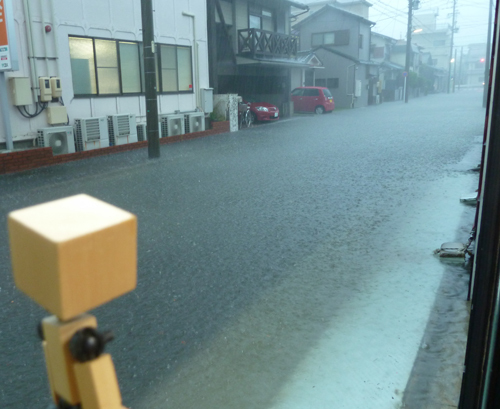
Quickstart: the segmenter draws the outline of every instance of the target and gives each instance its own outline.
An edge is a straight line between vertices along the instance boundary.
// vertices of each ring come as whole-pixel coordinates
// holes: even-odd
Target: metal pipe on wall
[[[44,47],[44,57],[46,69],[46,76],[50,78],[50,71],[48,55],[48,45],[46,36],[47,34],[45,30],[46,19],[45,12],[45,8],[43,7],[42,0],[39,0],[40,7],[41,13],[41,34]]]
[[[39,86],[37,82],[38,77],[37,74],[35,58],[34,59],[33,40],[32,25],[30,9],[28,0],[23,0],[24,11],[27,36],[28,48],[28,58],[30,65],[30,74],[32,86],[33,99],[35,104],[38,100],[39,90]]]
[[[10,119],[8,95],[7,85],[4,72],[0,70],[0,108],[2,114],[3,126],[5,134],[6,146],[7,150],[14,150],[13,142],[12,131]]]
[[[50,0],[50,12],[52,28],[53,35],[54,41],[54,49],[56,61],[56,71],[58,77],[60,77],[59,60],[59,49],[58,38],[59,40],[58,33],[58,26],[56,23],[54,0]]]
[[[196,97],[196,107],[200,109],[200,95],[201,89],[199,83],[199,76],[198,53],[198,44],[196,36],[196,19],[194,14],[187,12],[183,11],[182,13],[184,16],[191,17],[193,22],[194,53],[195,75],[195,87],[194,89]]]

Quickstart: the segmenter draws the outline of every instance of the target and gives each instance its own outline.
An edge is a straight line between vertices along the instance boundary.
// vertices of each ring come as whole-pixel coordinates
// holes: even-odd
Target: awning
[[[404,68],[404,67],[394,63],[387,61],[385,61],[381,63],[381,65],[382,67],[396,70],[403,70]]]
[[[309,68],[316,69],[323,69],[325,68],[323,63],[320,59],[314,52],[308,51],[301,51],[303,52],[298,52],[297,56],[297,60],[302,62],[306,64],[308,64]]]
[[[291,68],[303,68],[301,69],[311,68],[311,65],[302,61],[298,59],[276,58],[261,58],[257,57],[251,58],[237,56],[236,59],[237,65],[255,65],[257,64],[262,66],[277,67],[277,66]]]

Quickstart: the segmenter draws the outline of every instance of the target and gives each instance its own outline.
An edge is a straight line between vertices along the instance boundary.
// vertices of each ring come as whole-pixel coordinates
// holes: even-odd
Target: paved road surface
[[[478,161],[484,113],[479,92],[469,91],[453,95],[432,95],[402,103],[393,103],[317,116],[302,115],[286,121],[162,147],[160,160],[148,161],[146,149],[0,177],[0,349],[0,408],[46,408],[49,399],[42,353],[35,332],[36,323],[47,313],[14,289],[9,262],[5,215],[11,210],[83,192],[136,213],[139,220],[138,290],[95,310],[101,329],[113,329],[117,338],[108,347],[114,358],[125,404],[134,409],[156,408],[197,409],[330,408],[342,409],[399,407],[417,355],[421,349],[436,300],[448,289],[450,271],[431,254],[444,241],[466,240],[473,211],[457,202],[460,195],[475,190],[478,176],[466,171]],[[460,329],[452,335],[458,352],[450,355],[453,377],[462,363],[460,353],[465,335],[466,305],[462,297],[467,277],[455,268],[454,308],[439,315],[445,322],[458,321]],[[418,393],[419,381],[411,383]]]

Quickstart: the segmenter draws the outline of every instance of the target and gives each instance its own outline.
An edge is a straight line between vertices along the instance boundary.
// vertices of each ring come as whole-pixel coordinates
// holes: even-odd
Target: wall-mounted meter
[[[362,93],[362,81],[360,80],[356,80],[355,83],[355,94],[354,92],[355,97],[361,97]]]
[[[52,100],[52,97],[51,82],[49,77],[39,77],[40,97],[40,101],[43,102],[47,102]]]
[[[61,79],[58,77],[51,77],[50,80],[51,86],[52,98],[58,98],[62,96],[62,92]]]

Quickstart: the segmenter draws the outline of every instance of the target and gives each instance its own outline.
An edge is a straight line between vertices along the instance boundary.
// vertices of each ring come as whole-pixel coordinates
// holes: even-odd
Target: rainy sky
[[[475,43],[486,43],[486,39],[488,27],[489,0],[456,0],[456,26],[460,29],[455,35],[454,43],[456,47],[465,46]],[[377,23],[372,31],[398,39],[406,39],[407,26],[408,0],[367,0],[373,5],[370,9],[369,19]],[[418,24],[418,18],[419,14],[426,14],[432,12],[438,13],[437,22],[438,28],[444,28],[448,25],[452,25],[452,17],[454,0],[420,0],[420,8],[414,12],[414,29]],[[301,2],[306,4],[315,2],[318,0],[302,0]],[[349,0],[340,0],[340,2],[349,2]]]
[[[454,42],[456,46],[466,46],[472,43],[481,43],[486,42],[488,24],[489,4],[489,0],[456,0],[456,25],[460,30],[456,33]],[[406,37],[407,18],[408,6],[408,0],[369,0],[373,5],[370,10],[370,20],[377,22],[374,31],[399,39]],[[452,24],[452,17],[454,0],[421,0],[419,9],[414,12],[414,27],[417,28],[419,14],[434,12],[438,13],[437,21],[438,27],[445,27]]]

